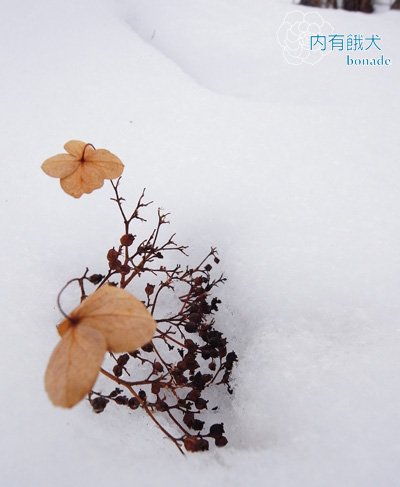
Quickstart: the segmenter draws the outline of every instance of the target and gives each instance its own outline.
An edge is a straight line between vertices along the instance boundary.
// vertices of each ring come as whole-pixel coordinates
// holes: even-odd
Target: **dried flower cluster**
[[[215,327],[214,315],[220,302],[213,294],[216,287],[225,281],[223,275],[212,278],[213,267],[220,262],[214,247],[195,268],[178,264],[170,265],[172,254],[186,256],[187,247],[174,243],[175,236],[162,240],[163,227],[168,223],[168,215],[159,209],[156,226],[145,239],[139,237],[135,224],[145,222],[141,212],[152,203],[144,202],[144,190],[132,213],[126,214],[119,191],[120,179],[111,182],[124,229],[117,245],[106,252],[107,271],[100,274],[90,274],[87,268],[82,277],[70,280],[62,291],[73,282],[79,283],[82,303],[69,315],[62,311],[59,297],[58,302],[65,319],[57,328],[62,338],[50,361],[46,377],[46,389],[55,404],[70,407],[88,393],[94,412],[101,413],[110,402],[133,410],[143,409],[168,438],[183,452],[182,447],[191,452],[208,450],[210,439],[219,447],[227,445],[223,422],[206,426],[201,414],[208,409],[217,410],[218,406],[207,399],[207,387],[225,385],[231,394],[231,373],[237,358],[236,354],[228,349],[226,337]],[[114,384],[110,391],[92,389],[99,371]],[[87,172],[85,147],[89,144],[79,143],[82,150],[80,163]],[[105,350],[110,352],[111,366],[101,368]],[[125,290],[129,285],[134,288],[137,299]],[[87,297],[86,288],[94,285],[97,289]],[[52,164],[60,164],[60,159],[51,158]],[[92,358],[88,358],[85,352],[89,347]],[[69,356],[69,370],[64,359]],[[87,193],[96,188],[86,187]],[[103,164],[103,170],[107,171],[107,164]],[[168,421],[161,421],[163,415]]]

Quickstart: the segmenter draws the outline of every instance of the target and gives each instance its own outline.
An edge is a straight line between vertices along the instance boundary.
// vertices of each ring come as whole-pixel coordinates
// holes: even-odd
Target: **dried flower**
[[[114,179],[119,177],[123,173],[124,166],[118,157],[105,149],[96,149],[90,144],[76,140],[70,140],[64,147],[68,154],[59,154],[44,161],[41,167],[44,172],[51,177],[60,178],[60,183],[63,190],[67,193],[76,198],[80,197],[85,193],[90,193],[94,190],[103,186],[105,179]]]
[[[224,276],[212,277],[213,265],[209,262],[219,263],[216,249],[212,248],[198,266],[183,266],[178,262],[173,265],[168,257],[172,253],[187,256],[186,246],[175,243],[175,234],[167,238],[162,237],[162,228],[169,223],[168,214],[158,209],[158,222],[143,241],[132,227],[134,223],[147,222],[140,212],[152,202],[144,202],[144,190],[133,211],[126,213],[119,187],[124,166],[118,158],[104,149],[97,150],[90,144],[78,141],[69,141],[65,146],[67,153],[49,159],[41,165],[45,173],[61,179],[61,185],[66,192],[77,198],[103,185],[104,179],[119,178],[116,182],[110,181],[116,195],[112,199],[117,205],[122,219],[124,231],[117,244],[106,252],[106,271],[90,275],[88,267],[82,276],[69,280],[58,296],[58,306],[66,319],[57,327],[62,339],[51,356],[46,372],[45,385],[51,401],[58,406],[71,407],[87,395],[95,413],[102,413],[109,403],[135,410],[142,409],[183,454],[183,448],[191,452],[209,450],[209,440],[213,440],[218,448],[227,445],[223,423],[214,423],[209,430],[203,420],[205,410],[215,411],[219,409],[214,400],[206,397],[208,387],[224,385],[231,394],[231,373],[238,356],[232,351],[228,351],[228,339],[215,328],[214,315],[221,301],[212,294],[216,287],[226,281]],[[78,282],[81,294],[81,304],[68,317],[60,307],[60,295],[71,282]],[[99,371],[113,383],[113,390],[109,393],[92,390]],[[133,282],[142,286],[142,302],[123,290]],[[85,288],[86,283],[99,287],[88,298]],[[108,349],[112,363],[102,368],[103,357]],[[160,414],[169,419],[172,430],[159,419]],[[170,309],[164,309],[166,293],[170,294]]]
[[[71,407],[78,403],[92,388],[98,375],[106,351],[117,352],[126,352],[135,350],[149,342],[153,336],[156,328],[156,323],[144,305],[128,292],[114,286],[104,285],[80,304],[58,327],[58,331],[62,338],[52,354],[46,371],[45,382],[46,390],[51,400],[55,405],[63,407]]]

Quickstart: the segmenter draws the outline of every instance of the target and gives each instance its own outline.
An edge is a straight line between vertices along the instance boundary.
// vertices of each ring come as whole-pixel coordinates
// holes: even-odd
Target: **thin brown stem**
[[[151,419],[160,429],[175,445],[184,456],[184,453],[176,438],[169,433],[159,422],[154,416],[153,414],[147,406],[145,402],[136,392],[129,383],[121,379],[116,377],[104,369],[102,367],[100,370],[102,374],[120,385],[121,385],[128,389],[131,394],[137,399],[141,406],[145,411]]]

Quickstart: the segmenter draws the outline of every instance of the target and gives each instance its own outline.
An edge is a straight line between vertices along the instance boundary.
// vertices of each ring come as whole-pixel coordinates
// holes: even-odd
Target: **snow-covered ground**
[[[399,151],[400,13],[392,11],[368,15],[329,10],[317,11],[340,33],[380,34],[384,55],[392,59],[392,67],[346,67],[344,53],[333,53],[314,65],[288,65],[275,36],[285,14],[295,9],[306,12],[316,10],[296,7],[288,0],[34,0],[2,0],[0,20],[1,182],[1,260],[2,358],[0,422],[1,486],[103,486],[129,484],[146,486],[259,485],[275,487],[396,486],[400,472],[400,234]],[[219,247],[222,267],[230,279],[222,291],[224,305],[218,315],[219,325],[229,337],[241,360],[235,372],[235,396],[220,398],[230,443],[225,449],[181,457],[139,410],[131,413],[114,407],[96,416],[84,402],[69,412],[52,407],[43,390],[43,376],[48,358],[58,338],[54,326],[60,317],[55,305],[56,294],[68,278],[80,275],[86,265],[99,272],[104,267],[104,253],[120,234],[119,221],[107,187],[77,201],[60,191],[58,183],[40,172],[41,161],[60,151],[64,142],[72,138],[84,139],[114,152],[125,162],[124,187],[133,202],[145,185],[149,196],[172,213],[173,227],[182,242],[190,244],[195,261],[213,244]]]

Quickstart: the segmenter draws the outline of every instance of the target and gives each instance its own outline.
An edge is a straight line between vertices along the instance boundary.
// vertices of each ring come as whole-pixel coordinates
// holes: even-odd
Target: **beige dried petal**
[[[64,145],[64,149],[70,154],[77,158],[79,160],[81,160],[84,152],[85,150],[85,155],[87,150],[93,150],[93,147],[89,145],[85,142],[78,140],[70,140]]]
[[[50,399],[54,405],[68,408],[72,407],[85,397],[89,393],[93,387],[99,372],[106,350],[106,343],[105,339],[101,333],[93,328],[87,327],[81,324],[78,326],[71,326],[65,333],[50,358],[45,376],[45,387]]]
[[[62,336],[74,325],[70,320],[66,318],[57,326],[57,330],[60,336]]]
[[[97,330],[103,334],[106,340],[108,350],[116,353],[133,351],[149,342],[152,338],[156,329],[156,323],[144,304],[126,291],[114,286],[104,285],[89,297],[77,308],[71,313],[71,317],[78,323]]]
[[[70,175],[60,180],[61,186],[65,192],[78,199],[82,194],[86,193],[90,193],[94,190],[99,188],[103,186],[104,180],[96,169],[97,168],[88,169],[85,167],[86,163],[79,165],[78,169]]]
[[[71,154],[75,157],[81,161],[86,159],[87,155],[94,151],[96,149],[92,145],[86,142],[82,142],[82,140],[71,140],[64,144],[64,149],[70,154]]]
[[[72,174],[79,167],[80,163],[75,157],[69,154],[60,154],[50,158],[43,162],[41,166],[42,170],[48,175],[52,177],[63,178]]]
[[[107,150],[105,149],[97,149],[87,154],[85,153],[85,163],[89,165],[89,163],[101,170],[104,179],[114,179],[119,177],[122,173],[124,169],[124,166],[121,160],[116,156]]]

